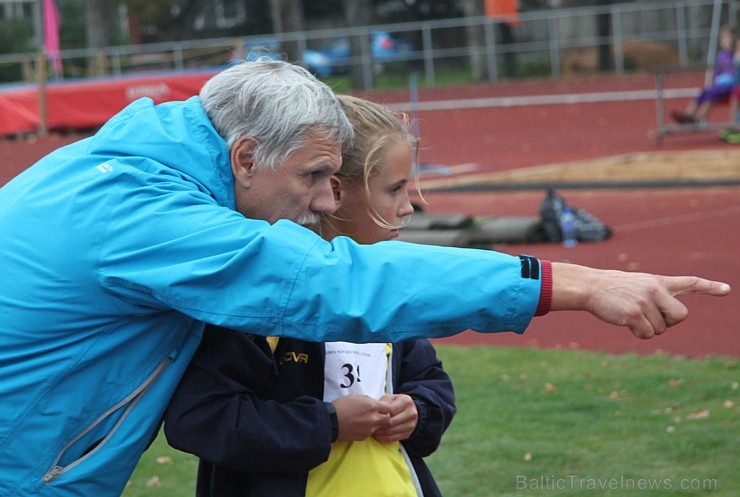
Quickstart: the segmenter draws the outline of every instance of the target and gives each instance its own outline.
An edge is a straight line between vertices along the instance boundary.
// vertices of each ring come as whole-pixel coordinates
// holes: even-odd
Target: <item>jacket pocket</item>
[[[161,375],[173,359],[172,357],[166,357],[156,367],[153,371],[138,387],[122,400],[108,409],[67,443],[56,456],[51,466],[41,478],[43,483],[48,484],[75,467],[104,448],[107,442],[117,431],[140,400]],[[89,446],[80,455],[75,457],[69,462],[63,462],[68,453],[79,441],[97,427],[109,420],[119,412],[121,414],[104,436]]]

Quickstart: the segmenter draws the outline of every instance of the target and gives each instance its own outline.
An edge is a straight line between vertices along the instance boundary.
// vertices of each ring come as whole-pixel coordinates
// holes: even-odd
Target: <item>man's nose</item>
[[[335,200],[333,190],[328,179],[318,187],[316,191],[310,206],[312,212],[327,214],[331,214],[335,212],[337,208],[337,204]]]

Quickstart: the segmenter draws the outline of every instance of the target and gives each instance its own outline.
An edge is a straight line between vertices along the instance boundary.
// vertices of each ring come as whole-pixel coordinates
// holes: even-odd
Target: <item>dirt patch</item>
[[[628,69],[671,67],[677,66],[680,62],[678,52],[667,43],[649,41],[645,40],[633,40],[622,43],[621,49],[625,65]],[[579,47],[569,50],[561,59],[562,75],[571,77],[597,74],[599,70],[599,60],[598,47]],[[615,56],[613,46],[611,52],[612,60]]]
[[[437,189],[490,185],[560,183],[578,184],[609,183],[650,183],[677,182],[696,183],[719,182],[740,182],[740,147],[736,150],[635,153],[596,159],[568,162],[503,171],[462,175],[451,178],[428,178],[423,181],[424,188]]]

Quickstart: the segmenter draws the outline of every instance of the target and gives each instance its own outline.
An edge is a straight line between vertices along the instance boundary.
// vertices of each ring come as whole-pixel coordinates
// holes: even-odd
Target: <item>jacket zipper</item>
[[[161,361],[150,375],[130,394],[125,398],[107,410],[102,414],[92,423],[63,447],[54,460],[51,466],[41,479],[43,483],[48,484],[69,470],[73,468],[101,449],[114,434],[127,417],[130,412],[138,403],[143,396],[159,377],[172,360],[172,357],[167,357]],[[127,404],[128,405],[122,415],[109,432],[94,449],[69,464],[65,466],[58,466],[59,462],[67,450],[109,416]]]

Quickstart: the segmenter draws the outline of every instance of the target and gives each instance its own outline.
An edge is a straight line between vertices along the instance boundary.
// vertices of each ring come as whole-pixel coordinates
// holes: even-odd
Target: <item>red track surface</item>
[[[703,188],[566,190],[561,192],[569,203],[586,209],[614,229],[614,237],[603,243],[581,244],[571,250],[555,245],[501,246],[496,248],[513,254],[526,253],[555,261],[569,261],[598,267],[653,272],[672,275],[693,274],[724,281],[733,285],[734,293],[727,297],[684,296],[691,313],[689,319],[664,335],[648,341],[635,340],[626,330],[601,324],[596,318],[578,313],[558,313],[535,319],[527,332],[521,336],[509,333],[489,335],[468,332],[439,342],[444,343],[565,347],[646,354],[661,350],[669,353],[693,356],[714,355],[740,356],[740,340],[737,323],[740,317],[740,262],[736,248],[740,243],[740,186]],[[484,172],[645,151],[729,148],[712,133],[667,137],[661,147],[650,136],[656,125],[654,100],[616,102],[508,107],[419,112],[420,130],[424,145],[423,162],[449,165],[476,163]],[[604,78],[554,82],[546,81],[421,91],[420,101],[528,95],[543,95],[654,89],[652,77],[639,76]],[[518,192],[430,193],[428,212],[452,212],[479,215],[538,215],[542,191],[522,191]],[[54,136],[40,141],[0,142],[0,185],[40,157],[75,138]],[[699,87],[701,75],[685,75],[670,82],[679,87]],[[373,94],[369,97],[388,103],[408,101],[407,93]],[[668,109],[684,107],[685,100],[668,102]],[[717,109],[715,115],[728,112],[724,109]]]
[[[596,267],[651,272],[670,275],[697,275],[730,283],[735,291],[728,297],[687,296],[682,299],[690,309],[689,319],[662,336],[646,341],[634,340],[626,330],[606,325],[591,316],[578,313],[557,313],[535,320],[524,335],[465,333],[439,342],[448,343],[558,347],[646,354],[660,351],[689,356],[718,355],[740,355],[740,340],[737,323],[740,316],[740,264],[736,248],[740,243],[740,186],[705,188],[661,189],[561,190],[569,203],[586,209],[614,229],[614,236],[604,243],[582,244],[570,250],[557,245],[500,246],[496,249],[513,254],[524,253],[555,261],[568,261]],[[652,134],[657,124],[654,100],[420,112],[421,137],[426,145],[422,161],[447,165],[476,163],[484,172],[639,152],[726,149],[733,146],[720,142],[714,132],[666,137],[662,145],[657,145]],[[439,193],[427,195],[429,212],[453,212],[477,215],[537,215],[544,192],[540,191]],[[448,94],[444,98],[476,98],[498,96],[599,92],[654,89],[654,80],[647,75],[562,82],[534,82],[518,85],[467,87],[462,94]],[[676,87],[699,87],[702,75],[685,74],[670,81]],[[683,109],[686,99],[667,102],[666,109]],[[715,109],[714,119],[726,119],[727,108]],[[420,101],[441,98],[421,93]]]
[[[525,253],[554,261],[569,261],[594,267],[651,272],[670,275],[697,275],[728,282],[733,286],[734,293],[727,297],[686,296],[682,298],[691,311],[688,320],[659,337],[646,341],[635,340],[626,330],[606,325],[590,316],[577,313],[555,313],[535,320],[524,335],[506,334],[487,335],[468,332],[441,342],[468,344],[529,345],[545,347],[573,347],[619,353],[630,352],[645,354],[661,350],[669,353],[692,356],[715,355],[740,355],[740,340],[737,323],[740,312],[740,266],[736,249],[740,239],[740,187],[714,188],[561,191],[569,203],[586,209],[614,229],[613,238],[601,243],[582,243],[570,250],[556,244],[498,246],[499,250],[512,254]],[[543,192],[492,192],[430,195],[428,211],[469,213],[476,215],[536,215]]]

